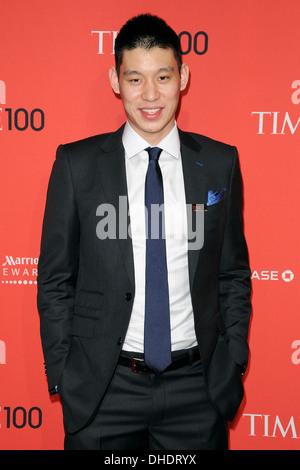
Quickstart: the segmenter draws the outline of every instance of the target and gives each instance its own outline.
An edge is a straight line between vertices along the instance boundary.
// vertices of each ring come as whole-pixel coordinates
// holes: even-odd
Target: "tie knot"
[[[162,151],[162,149],[158,147],[149,147],[146,149],[149,155],[149,160],[158,160],[160,155]]]

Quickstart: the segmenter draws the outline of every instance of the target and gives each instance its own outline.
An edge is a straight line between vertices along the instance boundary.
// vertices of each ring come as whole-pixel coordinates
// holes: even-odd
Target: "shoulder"
[[[67,143],[63,144],[58,147],[59,153],[66,153],[73,160],[79,158],[85,158],[85,159],[98,153],[121,143],[122,136],[123,130],[123,126],[116,131],[107,133],[100,134],[92,136],[72,142]]]
[[[237,148],[235,146],[219,141],[198,133],[179,131],[182,148],[184,151],[185,155],[196,156],[194,152],[197,154],[199,159],[211,168],[217,168],[221,171],[231,170],[239,160]]]
[[[116,131],[92,136],[72,142],[62,144],[58,146],[54,163],[53,169],[56,169],[56,173],[65,172],[71,173],[73,181],[80,184],[91,179],[96,172],[98,159],[101,155],[105,156],[106,153],[122,145],[122,127]]]
[[[236,151],[236,147],[230,144],[216,140],[212,138],[198,133],[190,132],[179,130],[180,139],[182,143],[191,146],[193,146],[195,150],[198,146],[198,150],[208,150],[220,152],[231,153]]]

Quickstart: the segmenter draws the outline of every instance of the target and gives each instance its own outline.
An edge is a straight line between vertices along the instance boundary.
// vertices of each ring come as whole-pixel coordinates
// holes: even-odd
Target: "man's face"
[[[172,49],[155,48],[147,50],[142,48],[124,51],[119,77],[114,67],[110,69],[109,74],[112,87],[116,94],[120,94],[128,120],[133,129],[151,145],[157,145],[169,132],[173,128],[175,121],[175,114],[177,109],[180,93],[187,85],[189,74],[188,66],[183,64],[180,72]]]

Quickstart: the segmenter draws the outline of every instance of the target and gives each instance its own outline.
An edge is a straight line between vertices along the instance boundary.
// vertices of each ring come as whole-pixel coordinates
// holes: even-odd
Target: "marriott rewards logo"
[[[2,264],[2,277],[1,282],[2,284],[19,285],[26,285],[30,286],[37,284],[37,273],[38,257],[15,257],[10,255],[6,255]]]

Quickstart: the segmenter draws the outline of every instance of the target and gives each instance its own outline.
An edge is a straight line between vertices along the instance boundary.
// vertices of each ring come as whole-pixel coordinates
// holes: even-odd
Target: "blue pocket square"
[[[220,202],[224,197],[225,191],[226,193],[226,189],[225,187],[222,191],[218,192],[214,192],[211,190],[208,191],[207,202],[207,206],[211,206],[212,205]]]

